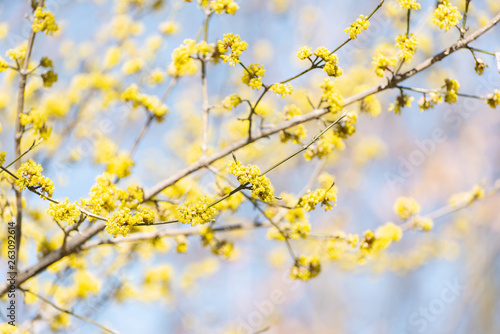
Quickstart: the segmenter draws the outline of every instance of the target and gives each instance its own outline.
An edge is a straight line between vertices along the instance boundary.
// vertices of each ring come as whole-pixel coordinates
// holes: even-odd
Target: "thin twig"
[[[44,297],[27,289],[19,288],[19,290],[23,291],[23,292],[31,294],[59,311],[70,315],[79,319],[85,321],[94,325],[98,327],[107,332],[114,334],[118,334],[120,333],[116,331],[108,328],[90,319],[76,314],[66,309],[61,308]]]

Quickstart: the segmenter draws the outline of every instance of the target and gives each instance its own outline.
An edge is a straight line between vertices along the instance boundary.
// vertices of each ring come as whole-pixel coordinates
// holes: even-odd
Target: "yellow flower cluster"
[[[215,44],[208,44],[204,41],[197,43],[193,40],[189,39],[185,39],[183,44],[174,50],[172,54],[172,63],[169,65],[168,70],[169,74],[173,76],[178,76],[191,75],[195,73],[197,68],[194,60],[192,55],[197,55],[203,57],[213,54],[215,50]]]
[[[179,25],[176,23],[172,21],[161,22],[158,28],[162,34],[168,35],[173,34],[175,34],[179,29]]]
[[[53,83],[57,82],[58,78],[58,75],[52,70],[48,70],[41,75],[43,81],[43,85],[46,87],[50,87],[54,84]]]
[[[311,47],[307,46],[304,46],[299,49],[297,56],[299,59],[304,60],[310,57],[313,53]]]
[[[344,232],[337,232],[335,238],[328,240],[326,246],[329,259],[336,260],[341,258],[341,257],[349,247],[351,248],[355,248],[359,242],[359,236],[351,234],[346,235]]]
[[[434,224],[432,219],[418,216],[414,219],[413,226],[415,228],[416,228],[420,229],[424,231],[428,231],[432,229]]]
[[[286,97],[286,96],[291,94],[293,90],[292,86],[290,84],[276,83],[270,87],[270,89],[271,91],[278,95],[281,95],[281,97]]]
[[[315,157],[317,157],[320,159],[327,156],[336,148],[342,150],[345,148],[345,144],[341,138],[333,131],[328,131],[318,140],[317,145],[314,145],[308,148],[304,154],[305,159],[309,161],[310,160]]]
[[[374,96],[376,95],[370,95],[363,99],[360,103],[360,111],[363,112],[367,113],[373,117],[376,117],[381,114],[382,108],[380,101]],[[359,87],[363,87],[366,85],[362,85]]]
[[[124,14],[122,14],[115,17],[111,22],[111,35],[120,40],[126,39],[128,37],[134,35],[138,35],[142,32],[144,28],[143,24],[139,22],[135,22],[132,18]]]
[[[216,0],[210,2],[210,6],[212,10],[213,10],[218,14],[224,12],[228,14],[234,15],[239,8],[239,6],[232,0]]]
[[[234,194],[222,201],[218,203],[215,207],[220,211],[230,210],[234,212],[236,211],[243,201],[244,197],[242,193],[240,192],[239,192]],[[230,187],[224,187],[220,193],[218,194],[222,197],[230,193],[233,189]]]
[[[209,207],[212,201],[208,196],[205,195],[196,202],[187,201],[182,205],[180,205],[178,209],[179,217],[179,221],[186,225],[188,223],[194,226],[198,224],[203,224],[208,223],[215,220],[215,216],[217,215],[218,211],[214,206]]]
[[[321,269],[321,265],[318,257],[314,256],[307,257],[305,256],[300,256],[294,265],[291,269],[289,276],[292,279],[299,279],[305,281],[315,277],[320,273]]]
[[[332,187],[328,190],[322,189],[317,189],[313,191],[308,190],[307,194],[303,196],[299,199],[298,205],[303,207],[307,211],[314,210],[317,204],[320,203],[322,204],[320,205],[325,207],[325,211],[331,210],[336,204],[337,197],[336,196],[336,191],[334,187]]]
[[[394,110],[395,114],[396,114],[400,115],[401,113],[402,108],[407,107],[411,107],[411,103],[414,99],[414,98],[406,94],[403,93],[396,98],[396,102],[391,104],[390,105],[388,110],[390,111]]]
[[[305,127],[301,124],[290,128],[289,129],[280,131],[280,138],[281,142],[285,143],[290,140],[296,144],[300,144],[302,139],[306,139],[306,131]],[[281,117],[286,120],[290,119],[303,113],[296,105],[289,105],[285,106],[283,114]]]
[[[81,206],[86,208],[93,213],[99,215],[103,213],[106,214],[111,212],[118,207],[123,208],[135,209],[143,199],[143,193],[142,189],[133,186],[129,186],[126,191],[117,187],[115,183],[112,182],[113,178],[113,174],[105,173],[97,177],[97,183],[91,187],[88,200],[81,200]],[[88,220],[94,220],[90,216]],[[119,204],[115,203],[119,200]]]
[[[133,226],[137,224],[151,224],[155,222],[155,217],[153,211],[148,207],[139,205],[133,215],[129,208],[124,208],[116,211],[110,216],[106,222],[106,231],[115,238],[118,235],[127,236]]]
[[[26,55],[27,47],[27,43],[23,43],[14,49],[10,49],[6,52],[6,56],[20,64],[22,64],[24,61]]]
[[[202,244],[205,246],[209,246],[213,254],[224,257],[226,259],[231,257],[234,247],[233,243],[229,242],[225,240],[218,240],[215,236],[212,229],[208,226],[202,228],[201,234],[202,238]]]
[[[49,11],[43,11],[44,8],[38,6],[34,13],[33,28],[33,32],[39,32],[44,31],[48,35],[53,35],[54,32],[58,31],[58,26],[56,22],[53,14]]]
[[[125,89],[121,95],[121,99],[127,102],[132,101],[135,107],[140,105],[144,106],[147,110],[155,116],[157,121],[159,122],[163,121],[164,117],[168,112],[167,106],[162,103],[157,97],[141,93],[140,92],[136,84],[132,84],[126,89]]]
[[[400,49],[401,50],[398,54],[399,57],[404,60],[407,61],[411,60],[412,56],[414,55],[417,50],[417,46],[418,42],[416,37],[411,33],[408,37],[404,34],[402,35],[398,35],[396,38],[396,47]]]
[[[264,65],[260,65],[259,63],[254,63],[256,64],[250,64],[247,68],[243,70],[242,82],[253,89],[258,90],[262,87],[262,82],[261,78],[264,77],[265,73]]]
[[[115,155],[108,163],[106,167],[106,172],[115,175],[120,178],[128,176],[131,172],[131,168],[134,164],[133,160],[129,157],[131,156],[127,153],[123,152],[122,153]]]
[[[53,217],[57,221],[64,221],[71,225],[75,224],[78,220],[81,214],[80,210],[77,207],[76,203],[70,204],[68,198],[65,198],[65,200],[58,203],[51,203],[49,209],[47,209],[47,213]]]
[[[260,168],[254,165],[243,166],[240,161],[230,161],[227,172],[231,174],[236,176],[241,185],[244,185],[248,183],[252,184],[252,196],[261,200],[265,202],[271,202],[274,198],[273,188],[269,180],[266,176],[262,175]]]
[[[357,117],[357,113],[351,111],[334,127],[334,131],[337,136],[343,139],[345,139],[354,134],[356,130]]]
[[[77,298],[85,298],[92,294],[98,294],[100,286],[100,282],[97,277],[86,270],[77,270],[74,275],[74,292]]]
[[[442,102],[443,99],[441,94],[435,92],[431,92],[429,93],[430,99],[424,96],[419,102],[420,110],[422,111],[434,108],[434,106]]]
[[[500,102],[500,90],[494,90],[494,93],[488,96],[486,100],[487,104],[492,108],[496,108],[496,106],[498,106]]]
[[[176,243],[176,251],[179,253],[186,253],[188,248],[188,246],[187,239],[185,235],[177,235],[174,239]]]
[[[457,25],[462,18],[462,17],[457,7],[453,6],[449,1],[445,0],[434,10],[433,17],[433,21],[440,29],[444,29],[446,31],[453,27]]]
[[[45,111],[40,109],[33,109],[27,114],[24,113],[20,114],[20,124],[23,126],[31,125],[32,130],[38,135],[42,138],[46,139],[50,136],[51,128],[47,124],[47,115]]]
[[[53,332],[64,330],[69,328],[71,324],[71,320],[70,316],[66,313],[58,313],[52,318],[50,322],[50,327]]]
[[[9,66],[7,62],[1,57],[0,58],[0,72],[2,72],[6,70]]]
[[[237,94],[233,94],[231,95],[226,97],[222,102],[222,107],[226,109],[227,110],[231,110],[237,106],[242,102],[241,97]]]
[[[383,54],[382,53],[378,53],[374,58],[372,62],[373,65],[375,65],[375,72],[377,76],[382,77],[384,76],[384,72],[390,68],[391,67],[395,67],[397,63],[397,59],[394,57],[387,57]]]
[[[225,34],[223,40],[219,40],[217,44],[217,48],[224,63],[229,63],[229,65],[234,66],[240,62],[239,57],[242,53],[244,51],[247,49],[248,45],[246,42],[242,41],[239,35],[235,35],[232,33],[228,33],[230,34]],[[230,50],[232,54],[226,55],[226,54]]]
[[[15,212],[15,209],[10,202],[4,195],[0,195],[0,219],[2,219],[7,222],[11,221],[13,216]]]
[[[51,196],[54,190],[54,186],[52,181],[46,177],[42,175],[43,170],[42,166],[36,163],[32,160],[28,160],[27,162],[23,163],[16,173],[18,179],[15,180],[15,184],[21,188],[22,190],[28,187],[32,187],[37,189],[38,191],[47,195]]]
[[[484,69],[489,66],[487,65],[486,65],[482,59],[478,58],[477,57],[475,63],[475,67],[474,69],[478,75],[482,75],[484,73]]]
[[[149,297],[151,294],[151,298],[155,298],[168,296],[170,293],[170,283],[174,275],[174,270],[169,264],[164,264],[151,268],[150,268],[145,272],[144,277],[143,285],[145,290],[145,295]]]
[[[360,246],[361,256],[365,257],[377,255],[383,250],[389,247],[392,242],[398,242],[401,238],[403,233],[402,229],[398,226],[391,222],[385,223],[385,225],[378,227],[374,234],[370,229],[364,233],[364,238],[361,242]]]
[[[5,151],[1,151],[0,154],[0,166],[2,166],[3,165],[5,161],[6,153]]]
[[[419,213],[421,208],[419,203],[414,199],[410,197],[399,197],[395,202],[393,209],[396,214],[403,220],[405,220],[409,218],[414,215]]]
[[[146,79],[146,82],[151,86],[160,84],[164,82],[166,77],[166,72],[160,69],[156,68],[149,73]]]
[[[421,8],[420,4],[416,1],[418,0],[397,0],[398,2],[401,6],[401,8],[406,9],[412,9],[417,10]]]
[[[454,103],[457,101],[457,97],[458,97],[457,93],[460,86],[458,82],[455,80],[450,78],[446,78],[448,79],[445,79],[445,87],[446,91],[444,97],[444,101],[449,104]]]
[[[275,227],[272,227],[268,232],[268,238],[277,240],[281,241],[285,241],[285,239],[290,239],[297,240],[300,238],[304,239],[307,238],[311,230],[311,226],[308,221],[299,221],[292,222],[287,222],[284,226],[280,227],[281,231]]]
[[[322,101],[327,102],[330,112],[334,113],[342,109],[344,102],[343,98],[338,90],[335,86],[333,80],[326,78],[320,86],[323,90],[321,97],[322,97]]]
[[[135,58],[127,61],[123,64],[122,69],[123,73],[128,75],[137,73],[138,72],[143,68],[144,64],[144,60],[140,58]]]
[[[472,190],[455,194],[451,197],[449,201],[450,205],[454,206],[455,207],[459,207],[462,205],[469,205],[475,201],[475,200],[480,199],[484,197],[484,188],[478,185],[475,185]]]
[[[351,39],[356,39],[357,35],[361,33],[363,31],[368,29],[369,23],[368,19],[363,16],[365,15],[360,15],[360,16],[355,22],[351,23],[350,27],[347,28],[343,31],[349,34]]]
[[[337,65],[339,64],[337,56],[329,51],[328,50],[327,48],[323,47],[318,47],[313,54],[320,58],[324,60],[325,62],[323,69],[329,76],[337,77],[341,76],[343,72],[342,69]]]

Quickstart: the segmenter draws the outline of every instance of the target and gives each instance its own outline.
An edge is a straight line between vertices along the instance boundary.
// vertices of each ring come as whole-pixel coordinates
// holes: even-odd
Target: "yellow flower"
[[[321,265],[318,257],[314,256],[309,257],[301,256],[297,259],[295,264],[292,268],[289,277],[292,279],[299,279],[305,281],[315,277],[320,273],[321,269]]]
[[[225,12],[228,14],[234,15],[239,8],[239,6],[232,0],[216,0],[210,2],[210,6],[212,10],[213,10],[218,14]]]
[[[121,95],[121,99],[127,102],[133,102],[135,106],[142,105],[151,113],[156,117],[156,120],[160,122],[163,121],[164,117],[168,112],[168,108],[157,97],[144,94],[140,93],[140,92],[136,84],[133,84],[123,91]]]
[[[53,182],[49,178],[42,176],[43,169],[40,165],[36,163],[32,160],[29,160],[25,163],[23,163],[16,173],[18,179],[15,180],[16,185],[19,186],[22,190],[28,187],[36,188],[39,192],[44,193],[49,196],[51,196],[54,190]]]
[[[186,201],[183,205],[179,206],[178,210],[179,214],[179,221],[185,224],[189,223],[192,227],[198,224],[203,224],[208,223],[215,220],[214,216],[217,216],[218,210],[214,206],[208,207],[213,202],[209,197],[205,195],[196,202]]]
[[[39,32],[44,31],[48,35],[53,35],[54,32],[58,31],[58,26],[56,22],[53,14],[49,11],[43,11],[44,8],[38,6],[34,13],[33,28],[33,32]]]
[[[134,225],[139,224],[153,224],[155,219],[153,211],[148,207],[138,205],[135,212],[136,213],[132,214],[130,208],[125,208],[118,210],[111,215],[106,222],[106,231],[115,238],[118,234],[127,237],[130,230]]]
[[[21,65],[24,61],[27,49],[27,43],[23,43],[14,49],[9,49],[6,53],[7,57],[8,57],[17,62]]]
[[[184,235],[179,235],[174,238],[174,239],[176,243],[176,251],[179,253],[183,253],[187,252],[188,245],[186,236]]]
[[[330,107],[330,112],[334,113],[342,109],[344,102],[343,98],[340,93],[338,89],[334,85],[334,81],[329,79],[324,79],[323,83],[320,86],[320,88],[323,88],[322,99],[323,101],[327,102],[329,109]]]
[[[325,206],[325,211],[331,210],[336,204],[336,191],[334,187],[331,187],[328,191],[324,189],[317,189],[312,192],[308,190],[307,194],[303,196],[299,199],[298,205],[304,207],[305,210],[308,211],[314,210],[316,205],[321,202],[321,206]]]
[[[293,90],[292,86],[290,84],[274,83],[270,88],[271,91],[278,95],[281,95],[282,97],[286,97],[286,96],[291,94]]]
[[[7,62],[1,57],[0,58],[0,72],[2,72],[6,70],[9,66]]]
[[[373,65],[375,65],[375,72],[377,76],[382,77],[383,77],[384,73],[384,71],[389,70],[390,67],[395,67],[397,63],[397,59],[394,57],[387,57],[382,54],[383,53],[378,53],[374,58],[372,62]]]
[[[243,70],[242,82],[253,89],[258,90],[262,87],[262,84],[261,77],[264,77],[265,73],[265,71],[264,66],[259,64],[260,63],[254,63],[256,64],[251,64],[247,67],[248,68]]]
[[[428,231],[432,229],[434,224],[432,220],[433,219],[417,216],[414,221],[413,226],[416,228],[418,228],[424,231]]]
[[[425,95],[419,102],[420,110],[422,111],[434,108],[434,106],[442,102],[443,99],[441,94],[434,92],[430,92],[429,94],[430,98],[429,100]]]
[[[77,270],[74,275],[75,293],[77,297],[81,298],[85,298],[92,294],[98,294],[100,286],[100,282],[94,275],[89,272],[85,270]]]
[[[500,102],[500,90],[494,90],[494,93],[488,96],[486,100],[487,104],[492,108],[496,108]]]
[[[167,21],[160,24],[159,27],[160,32],[166,35],[173,34],[175,34],[179,29],[179,25],[176,23],[172,21]]]
[[[128,176],[131,172],[131,168],[134,164],[133,160],[130,157],[127,153],[123,152],[117,155],[112,159],[108,163],[106,167],[106,172],[113,174],[120,178]]]
[[[71,320],[70,316],[66,313],[59,313],[53,317],[50,322],[50,326],[51,330],[55,332],[58,331],[69,328],[71,324]]]
[[[51,215],[56,221],[64,221],[71,225],[77,223],[79,218],[81,214],[80,210],[77,208],[76,204],[68,204],[68,198],[65,198],[65,200],[58,203],[51,203],[49,209],[47,209],[47,213]]]
[[[146,80],[149,85],[156,85],[161,83],[164,82],[166,75],[166,73],[162,70],[157,68],[150,72]]]
[[[228,110],[231,110],[237,106],[242,102],[241,97],[237,94],[233,94],[231,95],[226,97],[222,102],[222,107]]]
[[[299,59],[304,60],[308,58],[313,54],[312,51],[311,47],[307,46],[304,46],[299,49],[297,56]]]
[[[413,198],[409,197],[399,197],[396,201],[393,208],[395,213],[403,220],[405,220],[411,217],[411,216],[419,213],[421,208],[419,204]]]
[[[396,114],[400,115],[401,113],[402,108],[407,107],[411,107],[411,103],[414,99],[414,97],[412,97],[406,94],[403,93],[397,97],[395,103],[391,104],[390,105],[388,110],[390,111],[394,110],[395,114]]]
[[[368,28],[369,24],[369,21],[363,16],[365,15],[360,15],[360,16],[355,22],[351,23],[350,27],[345,29],[344,32],[348,33],[349,34],[351,39],[356,39],[357,35]]]
[[[418,0],[397,0],[398,2],[401,6],[401,8],[406,9],[412,9],[417,10],[421,8],[420,4],[416,1]]]
[[[142,23],[133,21],[133,19],[126,15],[117,15],[111,22],[111,34],[116,38],[122,40],[130,36],[140,34],[144,28]]]
[[[204,40],[197,44],[194,40],[189,39],[185,39],[183,44],[174,50],[172,54],[172,61],[168,68],[169,74],[173,76],[178,76],[191,75],[195,73],[197,68],[194,60],[192,56],[194,54],[199,54],[204,57],[214,53],[215,49],[214,44],[207,44]]]
[[[400,49],[401,50],[398,54],[398,56],[406,61],[409,61],[417,50],[417,46],[418,42],[415,36],[412,33],[407,36],[405,34],[396,36],[396,47]]]
[[[223,40],[219,40],[217,44],[217,48],[224,63],[228,63],[232,66],[236,66],[236,64],[240,62],[239,57],[242,53],[244,51],[247,49],[248,45],[246,42],[242,41],[239,35],[235,35],[232,33],[228,33],[230,34],[225,34]],[[225,55],[229,50],[231,51],[231,55]]]
[[[449,1],[445,0],[434,10],[433,17],[433,22],[441,29],[446,31],[453,27],[457,25],[462,18],[462,17],[456,6],[455,8]]]
[[[144,61],[143,60],[139,58],[135,58],[127,61],[124,63],[122,69],[123,73],[129,75],[129,74],[133,74],[138,72],[142,69],[144,65]]]
[[[446,78],[448,79],[445,79],[445,87],[446,91],[444,97],[444,101],[449,104],[454,103],[457,101],[457,96],[458,98],[457,92],[460,86],[458,82],[455,80],[450,78]]]
[[[458,193],[459,194],[455,194],[450,198],[449,202],[452,206],[456,207],[460,207],[462,205],[468,205],[474,202],[475,200],[480,199],[484,197],[484,190],[481,186],[477,185],[475,185],[471,191]]]
[[[274,198],[273,188],[268,178],[261,174],[259,167],[252,165],[243,166],[240,161],[230,161],[227,172],[231,174],[236,176],[241,185],[244,185],[248,183],[252,184],[252,195],[254,198],[258,198],[265,202],[271,202]]]

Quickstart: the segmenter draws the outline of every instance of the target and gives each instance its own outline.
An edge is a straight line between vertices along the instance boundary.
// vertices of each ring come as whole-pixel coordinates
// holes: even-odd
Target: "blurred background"
[[[266,328],[268,333],[495,333],[500,323],[498,299],[499,280],[500,194],[483,199],[465,209],[436,219],[431,232],[409,231],[379,259],[357,266],[324,259],[321,275],[307,282],[289,280],[288,274],[292,264],[284,243],[268,239],[266,229],[226,233],[224,237],[234,242],[236,252],[231,260],[221,259],[202,246],[198,236],[189,237],[188,252],[177,254],[173,240],[166,238],[161,248],[149,244],[125,245],[117,249],[95,248],[85,256],[90,272],[103,279],[99,292],[75,304],[73,311],[124,333],[255,333]],[[53,103],[65,111],[53,118],[53,136],[30,155],[56,184],[55,198],[76,201],[86,197],[97,176],[106,169],[94,159],[99,139],[111,139],[120,149],[129,150],[147,117],[140,111],[120,102],[97,88],[80,88],[80,98],[70,98],[82,75],[103,74],[95,79],[121,93],[130,83],[137,83],[144,92],[161,97],[173,79],[167,75],[163,83],[153,84],[147,80],[154,69],[166,70],[173,50],[185,40],[199,38],[205,17],[197,4],[177,0],[163,1],[163,6],[133,5],[134,1],[92,1],[46,0],[46,4],[58,21],[61,30],[53,36],[37,35],[32,59],[49,56],[60,79],[48,90],[34,79],[28,82],[28,106]],[[500,113],[481,100],[461,98],[454,104],[442,104],[421,113],[417,102],[422,94],[410,93],[416,100],[398,116],[387,110],[398,94],[397,89],[377,95],[382,112],[376,116],[360,113],[356,133],[346,141],[346,149],[333,152],[326,160],[295,158],[268,174],[277,193],[299,193],[318,166],[335,176],[338,199],[335,209],[325,212],[321,209],[308,214],[313,232],[332,233],[338,230],[360,234],[390,221],[399,222],[392,205],[399,196],[410,196],[420,203],[424,215],[447,205],[451,196],[479,184],[489,190],[500,176]],[[380,1],[375,0],[341,1],[315,0],[240,0],[237,15],[216,15],[210,20],[208,40],[213,43],[232,31],[250,45],[240,58],[244,64],[259,62],[266,67],[264,82],[269,84],[289,78],[307,68],[308,63],[295,57],[300,46],[336,48],[348,37],[343,30],[361,14],[368,15]],[[147,189],[200,157],[202,122],[200,71],[193,76],[181,77],[165,101],[170,110],[165,122],[152,124],[133,157],[135,163],[130,176],[120,181],[120,186],[137,183]],[[336,81],[345,98],[385,80],[375,75],[372,60],[378,49],[393,46],[395,37],[406,30],[406,13],[395,0],[387,0],[370,21],[369,29],[337,53],[344,74]],[[431,89],[439,88],[449,76],[461,83],[459,92],[483,97],[500,88],[500,75],[493,55],[476,53],[488,66],[480,77],[474,70],[475,62],[470,52],[463,49],[404,82],[404,86]],[[420,1],[422,9],[411,13],[411,30],[419,39],[418,50],[411,62],[403,66],[403,72],[458,40],[458,30],[440,31],[430,20],[437,1]],[[295,93],[285,99],[268,93],[259,106],[265,124],[278,124],[285,105],[295,104],[306,112],[311,111],[306,96],[317,102],[321,92],[319,86],[326,76],[319,68],[291,82]],[[27,40],[31,24],[24,16],[30,11],[27,1],[0,1],[1,54]],[[213,105],[234,92],[254,102],[260,95],[241,84],[242,68],[221,64],[208,66],[208,92]],[[12,160],[13,134],[18,77],[14,71],[0,73],[0,149]],[[209,153],[246,136],[238,119],[247,116],[247,106],[243,104],[231,111],[212,113]],[[290,142],[283,146],[276,135],[235,153],[241,161],[266,169],[301,147]],[[139,286],[147,269],[167,264],[172,270],[165,290],[119,298],[115,294],[124,285]],[[47,203],[27,193],[27,221],[49,237],[58,229],[45,213]],[[500,6],[496,0],[473,0],[467,22],[473,32],[499,12]],[[223,213],[216,224],[263,221],[248,202],[235,213]],[[493,28],[471,45],[489,52],[500,51],[500,27]],[[215,175],[203,169],[188,177],[205,193],[216,193]],[[323,241],[291,241],[298,255],[324,251]],[[96,327],[73,318],[71,325],[60,332],[97,333]],[[124,75],[121,64],[138,56],[146,62],[137,74]],[[37,262],[36,248],[28,233],[23,268]],[[19,306],[20,321],[30,321],[41,311],[36,304]],[[121,48],[118,65],[106,67],[106,54],[111,47]],[[50,333],[51,315],[32,329],[39,333]],[[40,275],[38,291],[42,294],[44,281],[54,281],[54,273],[46,272]],[[307,128],[310,139],[322,125],[311,121]],[[56,283],[65,287],[71,279],[61,276]],[[120,26],[116,20],[124,14],[131,20]],[[126,264],[117,264],[120,254],[129,256]],[[464,1],[451,1],[463,11]],[[221,170],[229,157],[215,164]],[[123,32],[134,24],[135,33]],[[359,111],[359,103],[347,108]],[[160,28],[167,21],[172,29]],[[104,233],[96,238],[107,239]]]

